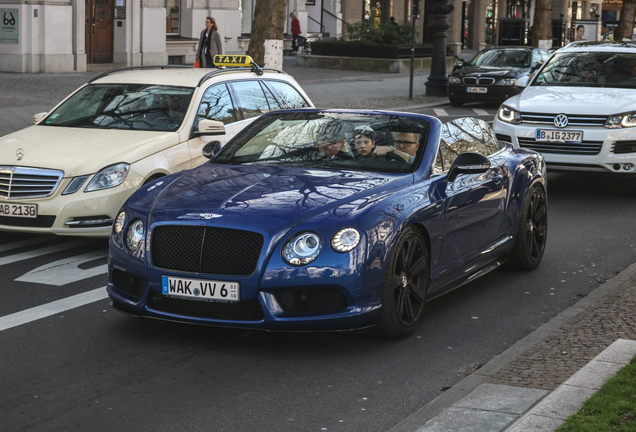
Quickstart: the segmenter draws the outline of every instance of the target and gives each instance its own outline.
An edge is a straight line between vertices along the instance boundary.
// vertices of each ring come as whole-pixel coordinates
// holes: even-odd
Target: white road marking
[[[84,240],[77,240],[75,241],[67,242],[60,244],[21,253],[0,258],[0,266],[13,263],[40,256],[65,250],[90,244],[90,241]]]
[[[434,108],[435,115],[439,117],[444,116],[449,116],[449,115],[444,109],[440,108]]]
[[[109,252],[103,250],[99,250],[49,263],[32,270],[16,279],[16,281],[37,283],[56,286],[60,286],[102,274],[108,273],[107,264],[100,265],[89,269],[81,269],[77,266],[85,262],[107,257]]]
[[[489,113],[485,110],[477,108],[473,108],[473,111],[478,115],[489,115]]]
[[[10,243],[0,246],[0,252],[3,252],[9,250],[42,242],[42,238],[30,238],[32,239],[28,239],[11,243]]]
[[[65,298],[32,308],[8,315],[0,317],[0,331],[6,330],[15,327],[57,314],[72,309],[102,300],[108,297],[107,292],[105,287],[101,287],[90,291]]]

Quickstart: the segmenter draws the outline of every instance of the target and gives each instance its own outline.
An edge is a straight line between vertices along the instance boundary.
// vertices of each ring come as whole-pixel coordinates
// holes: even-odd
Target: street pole
[[[433,0],[430,7],[432,22],[430,26],[434,30],[433,39],[433,52],[431,62],[431,72],[426,83],[426,95],[435,96],[447,96],[448,80],[446,74],[446,30],[451,27],[446,16],[453,11],[454,5],[448,5],[445,0]]]
[[[410,73],[409,94],[409,98],[412,99],[413,97],[413,92],[414,70],[415,48],[415,33],[416,25],[415,20],[419,18],[419,0],[413,0],[412,15],[412,31],[411,52]]]

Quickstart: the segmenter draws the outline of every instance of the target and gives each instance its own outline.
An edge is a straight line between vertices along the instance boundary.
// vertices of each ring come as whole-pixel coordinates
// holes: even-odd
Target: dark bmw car
[[[427,301],[475,279],[507,262],[511,267],[526,270],[534,269],[542,259],[547,237],[547,201],[544,157],[497,140],[491,128],[483,121],[469,117],[442,124],[437,118],[412,113],[307,109],[274,112],[263,115],[218,151],[213,141],[204,150],[211,161],[194,169],[162,178],[139,189],[120,209],[110,239],[108,293],[116,309],[136,316],[206,325],[271,330],[336,330],[375,326],[381,335],[396,338],[408,336],[417,329]]]
[[[448,95],[452,106],[460,106],[467,102],[500,103],[511,97],[520,93],[526,85],[517,86],[517,80],[530,76],[550,57],[550,53],[544,49],[528,47],[492,47],[479,52],[471,61],[466,63],[460,60],[448,78]]]

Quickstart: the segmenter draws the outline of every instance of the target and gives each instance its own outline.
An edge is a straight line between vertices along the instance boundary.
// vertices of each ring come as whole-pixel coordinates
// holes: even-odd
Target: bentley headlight
[[[128,250],[134,253],[138,250],[141,244],[144,237],[144,228],[142,220],[137,219],[132,222],[128,227],[125,238],[125,244]]]
[[[322,249],[322,239],[318,234],[311,232],[302,232],[291,237],[285,244],[283,248],[282,254],[284,261],[291,265],[298,266],[309,264],[317,258]]]
[[[498,111],[498,118],[502,121],[508,123],[517,124],[521,124],[521,114],[517,111],[503,104]]]
[[[115,234],[120,234],[122,231],[124,227],[126,218],[125,212],[121,211],[118,215],[114,223],[113,227]]]
[[[358,244],[360,240],[360,233],[356,229],[352,228],[346,228],[339,231],[332,237],[331,244],[332,248],[337,252],[342,252],[340,253],[348,252],[354,249]]]
[[[85,190],[85,192],[95,191],[119,186],[126,178],[129,171],[130,165],[126,163],[119,163],[105,168],[98,172]]]
[[[503,86],[513,86],[516,82],[518,80],[514,79],[500,79],[496,84],[496,85]]]
[[[625,128],[636,127],[636,113],[630,113],[613,115],[609,116],[609,117],[605,123],[605,127],[614,129],[615,128]]]
[[[448,83],[451,84],[461,84],[461,78],[452,76],[448,78]]]

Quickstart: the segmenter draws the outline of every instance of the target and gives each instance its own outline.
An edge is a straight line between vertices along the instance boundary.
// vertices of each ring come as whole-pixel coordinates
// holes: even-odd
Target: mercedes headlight
[[[452,76],[448,78],[448,83],[451,84],[461,84],[461,79],[457,77]]]
[[[127,249],[131,252],[136,252],[139,248],[143,240],[144,236],[144,226],[141,220],[137,219],[130,223],[126,231],[125,242]]]
[[[517,79],[500,79],[496,84],[496,85],[503,86],[512,86],[516,83]]]
[[[604,126],[607,128],[613,128],[611,129],[620,128],[625,128],[636,127],[636,113],[632,112],[631,113],[619,114],[609,116]]]
[[[497,115],[500,120],[507,123],[516,124],[521,124],[521,116],[520,112],[509,107],[504,105],[502,105],[499,110]]]
[[[331,244],[332,248],[337,252],[342,252],[340,253],[348,252],[354,249],[358,244],[360,240],[360,233],[356,229],[352,228],[346,228],[339,231],[332,237]]]
[[[87,192],[101,190],[118,186],[125,180],[129,171],[130,165],[126,163],[119,163],[105,168],[98,172],[84,191]]]
[[[317,258],[322,249],[322,239],[318,234],[311,232],[302,232],[291,237],[285,244],[282,251],[282,256],[285,262],[291,265],[298,266],[309,264]]]

